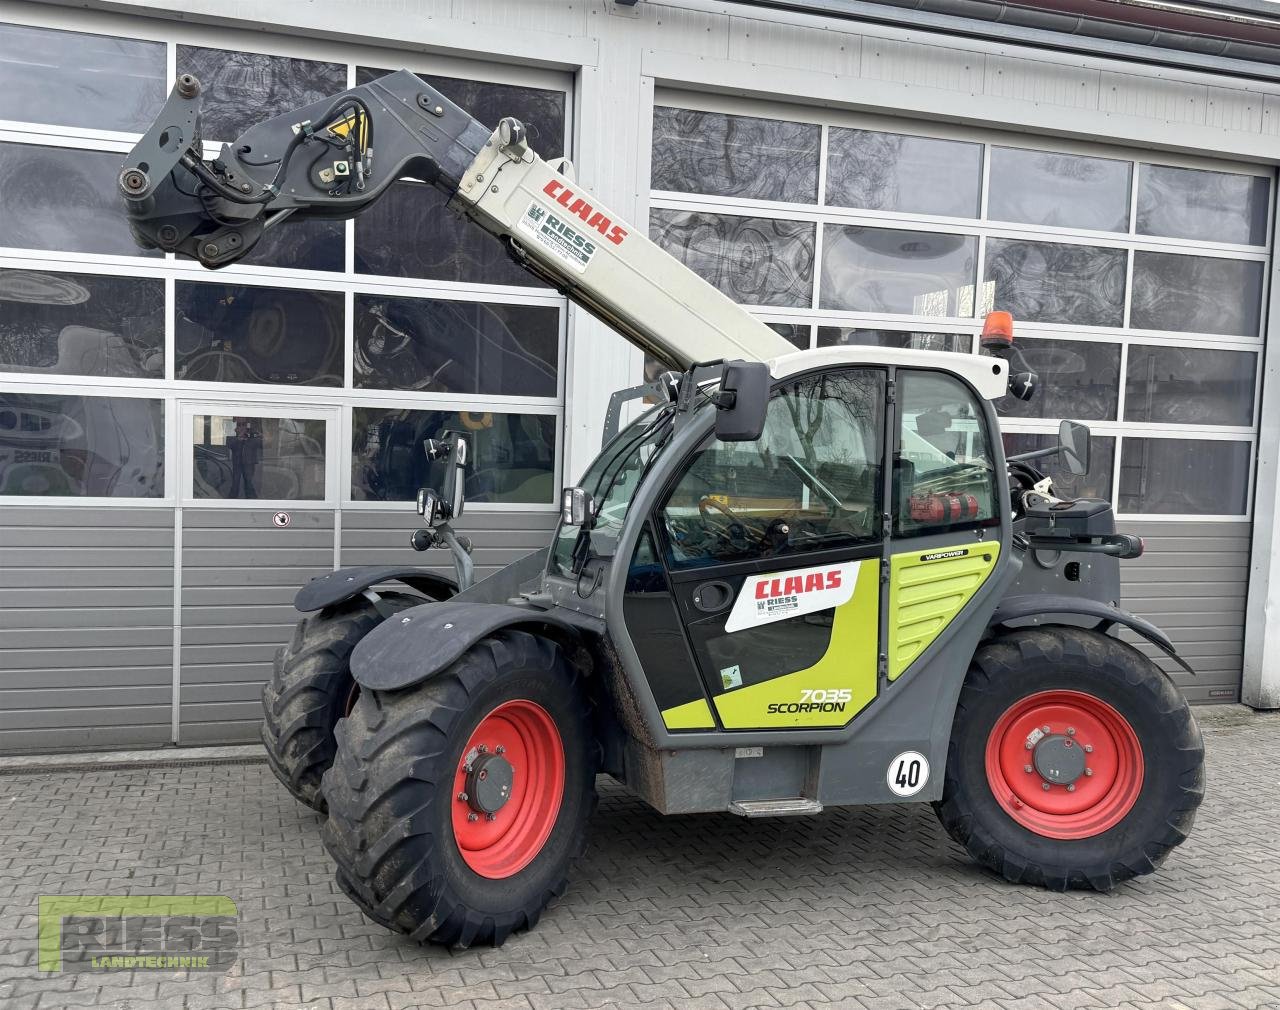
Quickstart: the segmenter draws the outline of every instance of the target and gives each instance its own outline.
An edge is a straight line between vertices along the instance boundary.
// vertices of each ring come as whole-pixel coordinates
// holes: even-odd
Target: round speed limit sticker
[[[930,769],[928,759],[921,753],[914,751],[906,751],[893,758],[888,767],[886,778],[889,789],[897,796],[906,798],[914,795],[924,788],[929,779]]]

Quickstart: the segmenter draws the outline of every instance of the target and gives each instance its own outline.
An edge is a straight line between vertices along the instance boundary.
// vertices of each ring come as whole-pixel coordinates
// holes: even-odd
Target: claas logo
[[[596,209],[557,179],[552,179],[544,187],[544,192],[562,206],[585,222],[587,226],[595,229],[611,243],[619,246],[628,233],[623,227],[614,224],[610,218]]]
[[[812,572],[805,575],[790,576],[758,581],[755,588],[755,599],[764,600],[787,596],[798,596],[804,593],[837,589],[841,586],[841,572],[838,568],[822,572]]]

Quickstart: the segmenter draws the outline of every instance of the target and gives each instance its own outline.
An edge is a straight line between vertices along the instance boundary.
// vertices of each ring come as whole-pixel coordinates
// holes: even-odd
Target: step
[[[815,799],[801,797],[733,801],[728,810],[734,814],[750,818],[812,815],[822,813],[823,805]]]

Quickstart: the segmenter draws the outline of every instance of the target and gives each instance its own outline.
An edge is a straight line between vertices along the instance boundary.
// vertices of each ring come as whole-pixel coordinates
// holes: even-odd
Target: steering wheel
[[[736,527],[746,536],[758,543],[763,542],[763,533],[745,522],[725,503],[710,495],[704,495],[699,500],[698,506],[701,517],[705,525],[726,540],[731,541],[735,539],[731,528]],[[713,509],[723,515],[723,519],[715,518],[710,514]]]

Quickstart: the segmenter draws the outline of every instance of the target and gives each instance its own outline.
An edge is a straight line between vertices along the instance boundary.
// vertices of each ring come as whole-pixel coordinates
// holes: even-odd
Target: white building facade
[[[1198,674],[1163,663],[1193,701],[1280,706],[1274,527],[1280,422],[1272,325],[1275,169],[1280,160],[1280,79],[1269,80],[1262,49],[1093,40],[1041,27],[991,24],[872,3],[744,4],[689,0],[374,0],[0,3],[0,451],[0,750],[240,742],[256,738],[261,683],[293,624],[292,591],[335,566],[408,560],[424,438],[447,426],[476,432],[466,519],[481,575],[547,543],[561,485],[573,483],[597,450],[609,392],[638,382],[646,365],[638,351],[514,267],[497,243],[458,223],[430,188],[403,181],[359,221],[280,229],[243,263],[215,273],[134,247],[114,190],[120,159],[155,116],[176,73],[193,71],[205,85],[205,140],[231,140],[249,123],[405,66],[484,120],[520,116],[543,157],[569,156],[583,185],[800,347],[855,343],[978,352],[976,335],[989,308],[1009,309],[1043,386],[1032,403],[1000,402],[1009,450],[1044,446],[1064,416],[1093,427],[1093,467],[1067,490],[1112,499],[1122,529],[1147,538],[1148,555],[1124,565],[1124,606],[1164,627]]]

